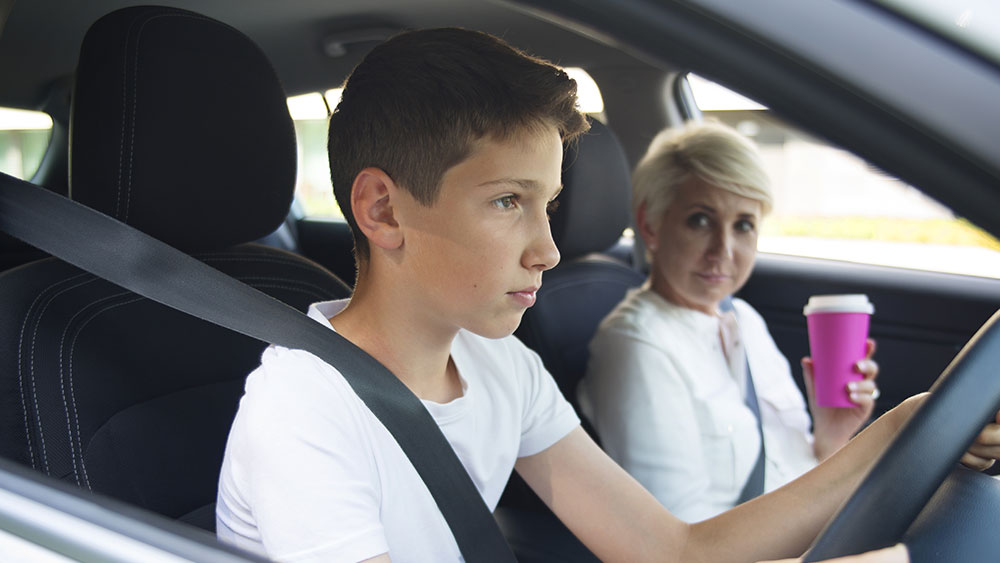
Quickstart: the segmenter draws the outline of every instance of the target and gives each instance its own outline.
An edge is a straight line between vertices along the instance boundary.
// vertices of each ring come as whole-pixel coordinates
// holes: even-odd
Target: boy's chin
[[[520,324],[521,318],[519,315],[515,322],[507,323],[493,323],[475,327],[466,327],[466,329],[475,334],[484,338],[491,339],[501,339],[512,335]]]
[[[505,338],[512,335],[517,326],[508,330],[471,330],[473,333],[484,338],[491,339],[500,339]]]

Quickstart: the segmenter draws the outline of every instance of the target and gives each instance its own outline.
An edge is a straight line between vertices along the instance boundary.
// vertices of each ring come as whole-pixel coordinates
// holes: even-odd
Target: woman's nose
[[[729,260],[733,258],[733,240],[731,235],[725,229],[714,233],[712,239],[711,245],[709,249],[708,256],[713,259],[720,260]]]

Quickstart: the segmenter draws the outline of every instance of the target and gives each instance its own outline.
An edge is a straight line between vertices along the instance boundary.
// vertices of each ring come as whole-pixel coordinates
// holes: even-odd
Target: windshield
[[[1000,27],[1000,4],[994,0],[876,0],[876,2],[891,10],[923,25],[995,62],[1000,64],[1000,36],[997,32]]]

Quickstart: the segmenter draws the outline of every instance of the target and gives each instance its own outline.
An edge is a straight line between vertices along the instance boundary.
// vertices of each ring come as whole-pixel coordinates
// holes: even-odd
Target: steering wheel
[[[807,562],[854,554],[893,545],[905,539],[913,561],[928,560],[976,561],[993,559],[1000,550],[1000,537],[995,528],[1000,513],[1000,480],[955,465],[986,423],[992,421],[1000,405],[1000,314],[999,310],[972,338],[933,385],[931,394],[907,422],[858,487],[819,536],[803,560]]]

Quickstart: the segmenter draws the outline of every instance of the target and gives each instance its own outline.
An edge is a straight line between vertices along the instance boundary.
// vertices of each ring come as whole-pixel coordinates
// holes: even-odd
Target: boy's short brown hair
[[[354,218],[350,202],[352,185],[357,174],[366,167],[378,167],[425,206],[435,203],[444,172],[470,156],[474,142],[486,136],[503,141],[520,132],[547,125],[556,127],[565,143],[589,128],[585,118],[576,108],[576,84],[562,69],[527,54],[486,33],[454,28],[405,32],[375,47],[352,72],[345,85],[342,97],[330,120],[328,150],[335,197],[354,235],[356,258],[360,264],[369,258],[369,247]]]

